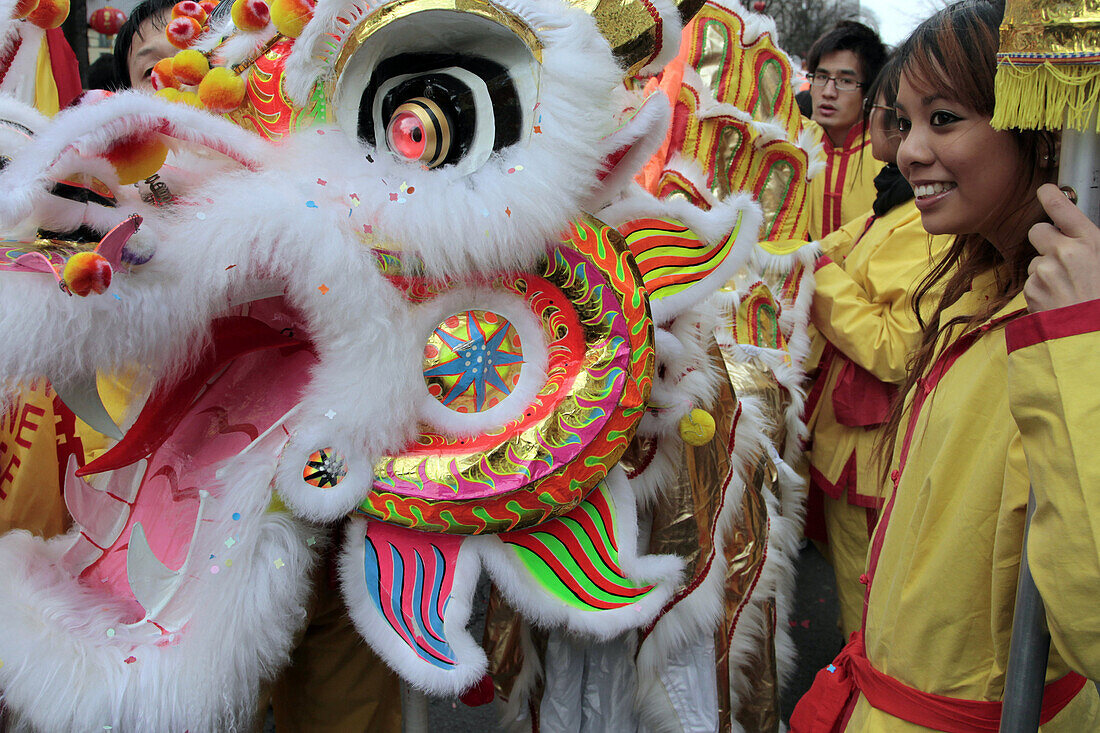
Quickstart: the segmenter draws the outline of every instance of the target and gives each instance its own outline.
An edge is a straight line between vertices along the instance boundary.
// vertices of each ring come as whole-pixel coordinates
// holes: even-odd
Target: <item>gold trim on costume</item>
[[[387,4],[365,17],[348,35],[334,66],[335,77],[339,78],[343,68],[365,41],[381,29],[393,22],[421,12],[436,10],[456,12],[479,16],[505,27],[525,43],[534,58],[541,64],[543,46],[535,31],[519,16],[508,10],[485,0],[400,0]]]

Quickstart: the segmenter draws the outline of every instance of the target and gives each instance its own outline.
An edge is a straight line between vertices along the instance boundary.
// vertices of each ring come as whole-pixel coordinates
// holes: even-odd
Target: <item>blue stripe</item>
[[[383,613],[380,597],[380,572],[377,553],[369,537],[364,536],[364,575],[368,591],[372,601],[380,613]]]
[[[425,619],[421,612],[423,596],[423,574],[424,563],[419,551],[416,551],[417,575],[417,591],[414,600],[416,607],[414,619],[422,636],[416,640],[421,647],[427,649],[424,644],[449,660],[453,660],[454,652],[445,640],[438,639],[429,634],[425,622],[430,623],[430,619]],[[435,575],[436,580],[433,584],[433,597],[438,597],[435,590],[440,579],[438,571]]]

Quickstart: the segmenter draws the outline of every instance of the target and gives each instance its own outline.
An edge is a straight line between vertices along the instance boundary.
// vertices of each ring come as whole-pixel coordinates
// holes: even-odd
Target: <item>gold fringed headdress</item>
[[[995,87],[996,105],[992,123],[998,129],[1012,128],[1060,130],[1066,127],[1083,131],[1091,125],[1100,133],[1100,121],[1096,121],[1096,109],[1100,93],[1100,4],[1094,0],[1008,0],[1001,28]]]

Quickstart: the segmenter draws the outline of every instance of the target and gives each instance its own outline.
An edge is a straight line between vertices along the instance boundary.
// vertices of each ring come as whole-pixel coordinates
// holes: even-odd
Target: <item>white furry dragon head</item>
[[[0,372],[10,387],[45,374],[72,408],[106,433],[116,431],[94,393],[95,373],[141,369],[152,387],[115,447],[86,467],[70,466],[65,489],[75,531],[46,542],[15,532],[1,538],[0,602],[15,610],[2,622],[0,684],[10,705],[47,730],[118,723],[152,730],[225,729],[246,723],[257,686],[279,666],[302,619],[308,571],[331,523],[350,514],[340,566],[345,596],[360,633],[408,680],[437,694],[462,692],[485,674],[485,655],[465,629],[473,588],[482,566],[531,619],[604,638],[644,623],[668,600],[680,572],[676,558],[639,556],[634,544],[636,502],[617,462],[646,413],[661,340],[675,353],[675,337],[659,328],[721,283],[746,259],[760,216],[741,199],[706,212],[632,191],[631,178],[664,139],[669,105],[662,95],[644,100],[627,92],[622,80],[641,69],[657,70],[676,51],[683,9],[663,2],[564,2],[560,0],[399,0],[383,3],[320,0],[296,40],[267,29],[242,34],[217,17],[202,47],[213,62],[246,75],[247,100],[225,118],[130,91],[83,104],[46,121],[11,100],[0,105],[0,220],[9,239],[0,271],[0,342]],[[95,254],[97,294],[72,296],[88,252]],[[130,184],[131,162],[158,162]]]

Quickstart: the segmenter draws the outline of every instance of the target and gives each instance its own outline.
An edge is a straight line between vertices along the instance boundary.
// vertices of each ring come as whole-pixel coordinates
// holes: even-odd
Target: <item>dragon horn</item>
[[[610,45],[612,51],[630,76],[647,67],[660,67],[674,55],[681,28],[688,23],[704,4],[705,0],[588,0],[569,0],[570,4],[583,10],[595,19],[598,29]],[[665,27],[674,21],[678,21],[678,27]]]

